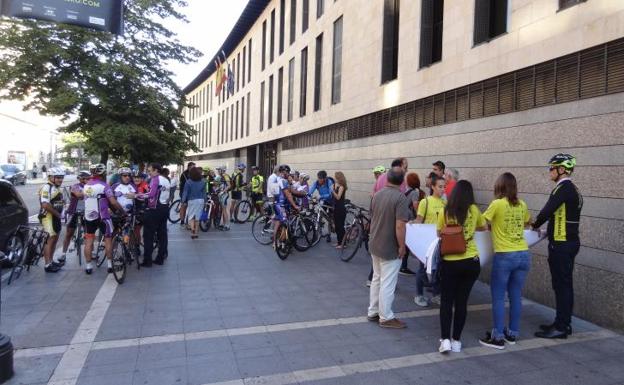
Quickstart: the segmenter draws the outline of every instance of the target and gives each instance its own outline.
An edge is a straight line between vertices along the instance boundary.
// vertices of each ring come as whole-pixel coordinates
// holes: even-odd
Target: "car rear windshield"
[[[15,165],[7,164],[3,164],[5,165],[0,165],[0,169],[1,169],[5,172],[11,172],[16,173],[20,171]]]

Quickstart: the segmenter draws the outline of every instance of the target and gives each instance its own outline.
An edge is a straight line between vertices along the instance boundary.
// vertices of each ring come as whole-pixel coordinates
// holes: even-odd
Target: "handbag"
[[[444,256],[444,255],[455,254],[462,254],[466,252],[466,245],[467,241],[464,237],[464,230],[462,225],[456,224],[448,224],[448,216],[446,218],[447,223],[444,227],[440,232],[440,254]]]

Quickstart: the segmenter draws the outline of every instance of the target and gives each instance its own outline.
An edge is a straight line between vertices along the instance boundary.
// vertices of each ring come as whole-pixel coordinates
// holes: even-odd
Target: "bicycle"
[[[254,220],[252,224],[252,234],[254,239],[259,243],[263,245],[268,245],[272,243],[273,239],[273,224],[272,220],[273,212],[271,205],[265,201],[263,205],[263,214],[257,216]]]
[[[312,246],[312,242],[316,238],[316,234],[314,224],[310,218],[303,216],[299,213],[290,213],[285,223],[280,221],[275,235],[274,246],[276,253],[281,260],[285,260],[289,255],[292,247],[301,252],[305,251]]]
[[[75,250],[80,267],[82,264],[82,246],[84,242],[84,212],[77,212],[73,215],[76,215],[76,228],[74,234],[72,238],[73,246],[69,251],[71,252]]]
[[[342,261],[348,262],[352,259],[363,244],[368,253],[368,245],[370,226],[370,218],[368,217],[369,211],[363,208],[351,204],[347,204],[347,210],[355,216],[345,227],[345,234],[341,243],[341,247],[339,250],[339,254]]]
[[[234,218],[233,218],[236,223],[242,224],[247,222],[251,216],[254,210],[254,205],[251,201],[248,194],[249,188],[243,187],[246,192],[246,198],[239,201],[236,205],[234,209]]]
[[[330,213],[331,206],[326,205],[323,200],[319,201],[313,199],[311,202],[312,207],[311,212],[311,216],[314,222],[315,236],[312,246],[314,246],[318,244],[322,238],[326,238],[327,242],[331,242],[331,234],[335,226],[334,225],[333,217]]]
[[[27,240],[24,247],[18,252],[14,256],[12,261],[13,265],[8,279],[7,284],[11,284],[14,279],[18,279],[26,266],[26,271],[29,271],[31,266],[36,266],[43,255],[45,246],[49,237],[49,233],[45,232],[43,229],[36,227],[31,228],[26,226],[20,225],[16,231],[16,233],[20,233],[27,232]]]
[[[215,202],[210,194],[207,194],[205,201],[203,210],[201,216],[199,220],[199,228],[204,232],[208,232],[213,222],[215,223],[215,227],[219,226],[215,221],[215,216],[217,211],[215,207],[219,205],[218,202]],[[220,210],[219,213],[220,216]]]
[[[136,240],[134,237],[134,228],[132,219],[132,215],[129,219],[120,219],[116,221],[114,236],[112,242],[112,265],[113,275],[118,284],[123,284],[126,275],[127,265],[131,265],[136,259],[139,266],[138,260],[135,258],[136,244]]]

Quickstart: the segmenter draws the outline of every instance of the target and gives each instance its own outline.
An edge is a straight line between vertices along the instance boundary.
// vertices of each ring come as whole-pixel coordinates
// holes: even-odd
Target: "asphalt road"
[[[31,181],[25,185],[16,186],[16,189],[24,201],[27,207],[28,207],[29,215],[30,216],[37,214],[39,210],[40,204],[39,206],[38,192],[45,181],[41,180]],[[76,178],[74,175],[70,175],[65,178],[63,185],[69,185],[75,182]]]

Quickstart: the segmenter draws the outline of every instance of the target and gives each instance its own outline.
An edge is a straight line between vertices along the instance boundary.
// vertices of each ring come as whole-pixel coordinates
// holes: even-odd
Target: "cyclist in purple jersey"
[[[288,208],[292,207],[296,210],[300,210],[300,207],[295,202],[288,182],[288,178],[290,171],[290,167],[287,165],[281,165],[278,170],[278,175],[279,175],[277,183],[279,188],[279,193],[274,204],[275,214],[273,219],[275,227],[273,235],[274,238],[280,223],[285,223],[287,219],[287,214]]]
[[[86,171],[80,171],[78,175],[78,180],[79,182],[71,186],[70,191],[70,203],[67,210],[67,214],[69,218],[68,222],[62,250],[62,254],[58,261],[66,261],[66,256],[69,245],[77,227],[78,215],[84,214],[84,198],[83,189],[92,174]]]

